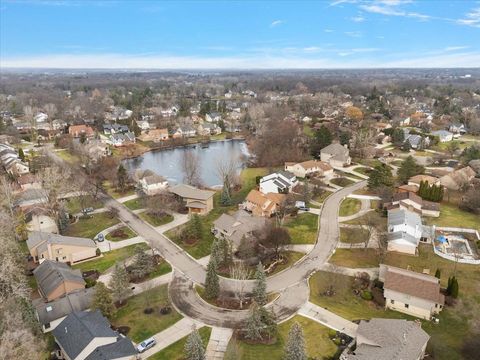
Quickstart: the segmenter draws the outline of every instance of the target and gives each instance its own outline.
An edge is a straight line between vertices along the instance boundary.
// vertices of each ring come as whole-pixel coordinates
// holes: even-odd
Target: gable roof
[[[337,155],[348,156],[349,151],[348,148],[347,148],[342,145],[338,143],[333,143],[321,149],[321,153],[329,154],[333,155]]]
[[[440,291],[440,283],[439,279],[433,276],[419,273],[391,266],[382,265],[385,279],[384,282],[384,289],[395,291],[422,299],[434,302],[443,305],[444,301],[444,296]]]
[[[192,186],[184,184],[179,184],[169,189],[171,190],[169,191],[183,198],[195,199],[200,200],[207,200],[212,197],[215,193],[214,191],[202,190]]]
[[[42,244],[60,244],[77,246],[92,247],[96,248],[96,244],[93,240],[86,238],[64,236],[56,234],[37,231],[33,231],[29,233],[27,241],[27,245],[29,249],[31,249]]]
[[[416,175],[408,179],[408,182],[412,182],[420,185],[420,182],[425,181],[429,184],[431,185],[434,184],[440,180],[436,177],[428,175]]]
[[[422,203],[423,201],[421,197],[414,193],[410,192],[401,192],[394,194],[392,198],[392,202],[396,202],[404,200],[410,200],[420,205],[422,205]]]
[[[99,310],[89,312],[83,311],[77,312],[73,312],[66,317],[52,332],[57,342],[70,358],[75,359],[91,341],[98,337],[117,337],[117,333],[112,330],[108,321],[101,313]]]
[[[419,359],[430,337],[421,327],[420,324],[413,321],[390,319],[380,319],[374,318],[369,321],[362,320],[359,325],[357,331],[357,347],[353,353],[345,356],[346,360],[370,360],[374,359],[391,360],[415,360]]]
[[[47,297],[64,282],[69,281],[78,283],[81,287],[86,284],[79,269],[74,270],[64,263],[47,260],[44,260],[33,272],[37,283],[42,294]]]
[[[137,355],[137,351],[133,345],[129,338],[120,336],[116,342],[98,347],[84,359],[87,360],[107,360],[123,358],[129,356]]]

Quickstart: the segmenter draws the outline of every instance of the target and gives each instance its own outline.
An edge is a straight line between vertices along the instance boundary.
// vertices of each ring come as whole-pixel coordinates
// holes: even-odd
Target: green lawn
[[[421,272],[428,268],[433,275],[438,267],[441,271],[441,285],[446,287],[448,277],[453,275],[456,267],[456,276],[459,282],[459,300],[454,307],[447,306],[440,314],[440,323],[436,324],[426,321],[422,321],[422,327],[432,336],[428,346],[433,348],[435,359],[445,360],[454,359],[463,359],[460,353],[463,342],[476,334],[475,327],[478,322],[478,310],[480,306],[480,272],[475,265],[457,264],[434,255],[431,245],[421,244],[419,248],[419,256],[412,256],[395,253],[388,253],[384,262],[390,265]],[[310,279],[311,301],[349,319],[376,317],[410,318],[400,313],[374,308],[371,304],[360,299],[352,299],[352,291],[337,291],[341,296],[336,296],[331,298],[320,296],[320,291],[325,284],[333,283],[341,287],[345,282],[338,278],[334,278],[326,273],[317,273]],[[344,253],[344,259],[349,253],[349,261],[341,265],[356,267],[362,267],[370,265],[374,256],[362,257],[363,250],[337,250],[334,259],[340,251]]]
[[[107,234],[106,237],[107,240],[116,242],[117,241],[121,241],[135,237],[137,235],[131,228],[127,226],[124,226]],[[123,236],[114,236],[114,233],[122,233],[125,235]]]
[[[134,210],[138,210],[144,208],[144,203],[143,198],[138,198],[130,200],[129,200],[123,203],[126,207],[133,211]]]
[[[303,213],[298,215],[294,218],[288,218],[285,224],[292,239],[292,244],[314,244],[317,238],[318,216],[314,214],[308,213]]]
[[[136,194],[135,193],[135,189],[132,187],[128,189],[124,192],[119,192],[113,184],[112,185],[109,181],[105,181],[107,182],[104,182],[103,187],[108,194],[112,197],[116,199],[132,195]]]
[[[188,336],[186,336],[157,353],[149,357],[150,360],[184,360],[184,347]],[[198,330],[203,342],[204,348],[207,346],[210,336],[212,328],[206,326],[199,329]]]
[[[445,203],[440,203],[440,216],[437,218],[429,217],[425,217],[425,222],[432,225],[434,224],[438,226],[453,227],[471,228],[476,229],[480,232],[480,216],[469,212],[464,211],[460,209],[456,206],[451,204]]]
[[[313,129],[308,125],[304,125],[303,127],[303,131],[306,136],[310,137],[314,137],[315,134]]]
[[[164,260],[163,259],[147,277],[147,279],[152,279],[166,274],[172,271],[172,268],[168,262]]]
[[[336,265],[354,268],[363,268],[378,267],[379,263],[378,257],[377,253],[375,249],[368,248],[366,249],[336,249],[335,252],[330,259],[329,262]]]
[[[372,170],[372,169],[364,167],[357,167],[359,168],[355,168],[354,171],[361,174],[368,176],[369,176]]]
[[[335,178],[330,180],[330,183],[332,183],[339,186],[344,187],[354,184],[354,181],[351,180],[343,177],[338,177],[340,178]]]
[[[120,308],[112,320],[113,325],[118,326],[127,326],[131,328],[128,335],[134,342],[138,343],[155,334],[169,327],[181,319],[181,315],[177,313],[173,307],[171,307],[171,312],[163,316],[159,310],[165,306],[171,306],[168,296],[168,285],[162,285],[130,298],[125,306]],[[151,314],[145,314],[143,310],[146,308],[154,308],[155,311]]]
[[[69,213],[74,214],[81,212],[81,209],[91,207],[95,209],[103,208],[103,203],[99,200],[90,195],[79,197],[72,197],[65,200],[65,206]]]
[[[353,215],[359,212],[361,208],[361,202],[359,199],[351,198],[346,198],[341,202],[339,210],[339,216],[348,216]]]
[[[139,217],[150,224],[155,227],[163,225],[173,221],[174,217],[173,216],[169,214],[165,214],[164,216],[160,217],[155,216],[151,215],[146,212],[144,212],[139,214]]]
[[[119,219],[115,217],[111,218],[107,213],[98,213],[86,218],[80,218],[76,223],[69,225],[63,235],[77,237],[81,237],[93,239],[97,234],[106,229],[110,227],[119,223]]]
[[[88,261],[78,264],[71,266],[75,269],[79,269],[82,271],[93,270],[97,270],[102,273],[111,267],[115,265],[115,263],[119,261],[123,261],[130,257],[134,255],[136,247],[140,247],[146,250],[150,248],[146,243],[142,243],[128,246],[120,249],[114,250],[104,253],[102,257]]]
[[[56,151],[55,154],[57,154],[60,158],[69,163],[72,164],[78,163],[80,160],[77,155],[73,155],[67,150],[59,150],[61,151]]]
[[[253,345],[237,340],[241,355],[240,360],[258,360],[262,359],[279,360],[283,359],[283,353],[285,344],[288,337],[288,333],[294,322],[298,322],[302,326],[308,355],[311,359],[326,359],[334,356],[338,348],[329,337],[329,329],[326,327],[310,319],[298,315],[278,326],[279,334],[276,343],[270,345],[258,344]],[[237,341],[232,338],[231,342]]]
[[[367,229],[361,228],[349,228],[341,227],[340,230],[340,241],[346,243],[363,243],[367,241],[370,235],[370,233]]]
[[[313,200],[319,202],[319,203],[323,203],[326,199],[326,198],[332,194],[332,192],[330,191],[324,190],[321,194],[313,198]]]
[[[281,264],[276,266],[274,270],[270,273],[267,275],[269,276],[273,275],[290,267],[304,256],[305,256],[305,254],[300,252],[290,251],[286,251],[285,254],[287,256],[288,260],[285,264]],[[252,269],[252,276],[253,276],[255,272],[253,268]]]

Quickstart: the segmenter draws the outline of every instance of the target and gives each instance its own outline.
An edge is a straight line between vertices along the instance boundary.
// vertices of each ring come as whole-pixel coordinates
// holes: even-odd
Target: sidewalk
[[[131,195],[123,197],[117,199],[115,200],[121,203],[125,203],[124,202],[138,198],[139,196],[138,194],[135,194]]]
[[[311,319],[323,325],[340,332],[344,333],[353,338],[356,336],[358,325],[343,318],[329,311],[310,302],[308,302],[299,310],[298,314]]]
[[[227,349],[228,344],[233,334],[233,329],[225,328],[213,327],[208,344],[206,350],[206,360],[222,360]]]
[[[370,208],[370,200],[368,199],[361,199],[361,207],[360,211],[355,214],[348,216],[338,216],[338,222],[342,222],[349,221],[355,219],[364,215],[368,212],[374,210]]]
[[[186,336],[187,336],[193,331],[193,327],[196,325],[197,329],[203,326],[203,324],[190,318],[185,317],[166,329],[154,335],[153,336],[157,343],[156,345],[140,355],[140,359],[146,359],[151,356]]]

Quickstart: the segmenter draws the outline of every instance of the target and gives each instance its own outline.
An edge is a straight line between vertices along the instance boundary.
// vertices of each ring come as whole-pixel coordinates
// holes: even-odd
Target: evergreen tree
[[[454,275],[452,278],[449,294],[454,298],[458,298],[459,290],[459,286],[458,281]]]
[[[117,262],[114,269],[109,285],[112,290],[112,294],[115,301],[118,301],[121,305],[125,299],[129,297],[132,293],[129,282],[129,277],[127,272],[124,266],[123,266]]]
[[[232,202],[230,191],[230,183],[228,179],[228,176],[225,176],[223,184],[222,191],[221,195],[220,202],[222,206],[229,206],[233,203]]]
[[[263,325],[261,317],[260,308],[258,304],[254,303],[253,302],[250,312],[249,316],[246,322],[246,329],[245,338],[252,340],[262,340],[262,329]]]
[[[399,181],[403,183],[407,183],[410,178],[416,175],[423,174],[425,170],[423,166],[417,164],[416,160],[411,156],[408,156],[402,163],[400,167],[397,172],[397,174]]]
[[[303,199],[302,199],[305,203],[306,206],[308,206],[308,204],[310,201],[310,196],[309,181],[307,177],[304,182],[303,189]]]
[[[221,246],[220,241],[219,239],[215,239],[212,244],[211,248],[211,252],[210,259],[212,259],[215,263],[216,264],[220,264],[222,261],[222,255],[220,247]]]
[[[315,132],[315,135],[313,140],[312,141],[310,148],[311,155],[314,157],[318,157],[321,149],[331,144],[333,138],[331,133],[329,129],[323,125],[322,125],[320,129]]]
[[[25,161],[25,156],[24,152],[22,148],[19,148],[18,153],[19,158],[23,161]],[[1,123],[1,119],[0,121]]]
[[[266,275],[262,263],[260,262],[257,266],[256,272],[255,275],[255,284],[253,290],[253,296],[256,303],[260,305],[265,305],[267,302],[267,294],[266,290],[267,286],[266,281]]]
[[[435,273],[435,277],[439,279],[441,278],[441,271],[438,267]]]
[[[232,249],[230,241],[224,238],[222,238],[218,241],[220,241],[221,261],[221,263],[220,263],[222,267],[229,267],[233,262],[233,258]]]
[[[184,355],[186,360],[205,360],[205,349],[200,335],[197,329],[194,327],[193,331],[188,337],[184,347]]]
[[[117,174],[118,188],[123,192],[125,189],[127,184],[128,176],[127,171],[123,165],[124,164],[120,164],[117,170]]]
[[[214,259],[210,259],[210,260],[207,266],[207,271],[205,285],[205,291],[207,298],[211,299],[215,299],[218,297],[219,293],[219,280],[216,268],[217,266]]]
[[[404,142],[405,138],[403,129],[399,128],[395,128],[392,133],[392,142],[396,145],[398,146]]]
[[[154,263],[153,257],[139,246],[135,249],[135,256],[131,271],[133,276],[138,279],[142,279],[146,276],[153,271]]]
[[[81,144],[84,144],[86,142],[87,138],[85,133],[83,131],[80,136],[80,139],[79,140]]]
[[[390,167],[385,164],[381,164],[376,166],[371,172],[368,181],[368,186],[370,189],[374,189],[378,188],[382,186],[388,187],[392,187],[394,182],[393,176]]]
[[[284,352],[284,360],[307,360],[307,358],[303,330],[299,323],[295,322],[290,329],[287,341]]]
[[[348,145],[350,141],[351,137],[350,133],[345,131],[341,131],[343,132],[340,132],[339,139],[341,145]]]
[[[100,310],[105,317],[110,318],[114,315],[115,311],[115,307],[113,301],[110,290],[101,282],[98,282],[95,287],[95,291],[92,302],[92,309],[96,309]]]

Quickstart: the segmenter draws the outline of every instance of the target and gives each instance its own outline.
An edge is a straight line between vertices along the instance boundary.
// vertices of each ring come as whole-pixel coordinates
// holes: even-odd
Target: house
[[[40,112],[36,114],[34,118],[35,123],[40,123],[44,122],[48,120],[48,115],[42,112]]]
[[[117,133],[110,135],[107,141],[106,142],[116,147],[120,147],[125,145],[129,143],[135,143],[136,141],[135,134],[132,132],[127,132],[125,133]]]
[[[46,260],[72,263],[95,257],[97,247],[94,241],[87,238],[83,238],[64,236],[56,234],[34,231],[29,234],[27,241],[27,244],[30,254],[34,259],[35,262],[42,262]]]
[[[47,301],[52,301],[76,290],[84,289],[86,284],[79,269],[74,270],[69,266],[67,264],[48,260],[44,260],[33,272],[34,276],[38,285],[38,290],[41,296]]]
[[[421,323],[415,321],[411,321],[400,319],[387,319],[373,318],[370,320],[361,320],[358,326],[356,336],[356,346],[354,350],[347,348],[340,357],[340,360],[372,360],[376,359],[401,360],[422,360],[430,337],[421,327]]]
[[[333,167],[342,167],[350,165],[351,161],[351,157],[349,155],[349,151],[347,145],[342,146],[341,144],[337,143],[333,143],[322,149],[321,148],[320,155],[321,161],[329,163]]]
[[[439,313],[443,308],[445,300],[445,296],[441,293],[440,280],[434,276],[423,274],[408,270],[381,264],[380,267],[379,280],[384,283],[384,296],[386,300],[386,308],[428,320],[434,315]]]
[[[222,118],[220,113],[216,112],[210,112],[212,113],[207,113],[205,116],[205,120],[208,122],[217,122],[221,120]]]
[[[266,224],[266,219],[262,217],[253,216],[242,210],[238,210],[234,215],[222,214],[218,219],[213,222],[212,232],[216,238],[224,238],[230,241],[234,249],[238,248],[243,238],[246,238],[252,236],[253,232],[261,230]]]
[[[476,174],[474,170],[469,166],[454,171],[448,174],[441,177],[440,180],[441,185],[450,190],[458,190],[467,184],[470,184],[473,179],[474,179]]]
[[[14,205],[20,207],[21,209],[25,209],[31,206],[36,205],[45,204],[48,200],[46,193],[43,189],[37,189],[28,189],[19,194],[14,203]]]
[[[103,127],[104,133],[105,135],[122,134],[130,132],[130,131],[127,125],[119,124],[113,123],[115,124],[104,124]]]
[[[437,186],[440,185],[440,179],[436,177],[429,175],[424,175],[420,174],[422,175],[416,175],[408,179],[408,185],[413,185],[419,187],[420,187],[421,182],[427,182],[430,186],[435,185]]]
[[[468,130],[464,124],[460,123],[450,123],[448,127],[448,131],[452,132],[454,134],[462,135],[466,133],[467,133]]]
[[[17,178],[17,182],[20,186],[23,191],[30,189],[41,189],[42,185],[40,181],[35,175],[29,173],[20,176]]]
[[[136,123],[139,128],[143,131],[151,130],[150,129],[150,124],[148,120],[147,120],[141,119],[143,120],[137,120]]]
[[[285,201],[285,195],[281,194],[271,193],[264,194],[258,190],[252,189],[247,196],[246,199],[242,205],[243,209],[250,212],[256,216],[270,217],[274,215]]]
[[[76,360],[116,359],[126,360],[135,359],[137,352],[129,338],[122,335],[111,329],[110,322],[101,314],[100,310],[90,311],[76,311],[69,314],[52,332],[56,342],[60,349],[56,355],[63,359]]]
[[[84,289],[76,290],[52,301],[46,302],[42,299],[36,299],[32,301],[33,307],[34,307],[37,319],[42,327],[44,333],[49,332],[56,328],[63,320],[67,315],[73,312],[86,310],[91,307],[92,302],[95,291],[94,287]]]
[[[91,159],[95,162],[100,160],[105,157],[113,155],[112,154],[112,152],[110,148],[107,144],[105,144],[100,141],[90,141],[84,145],[86,151]]]
[[[422,137],[421,135],[413,134],[407,134],[405,137],[404,143],[408,143],[411,148],[414,149],[420,149],[425,147],[428,146],[430,141],[428,137],[426,138]]]
[[[143,132],[138,138],[142,141],[152,141],[156,143],[163,141],[168,140],[169,136],[168,133],[168,129],[164,128],[162,129],[153,129]]]
[[[192,186],[184,184],[179,184],[175,186],[168,189],[170,192],[176,195],[184,201],[185,205],[188,209],[190,214],[195,214],[204,215],[210,212],[213,208],[213,197],[215,193],[214,191],[202,190]]]
[[[282,171],[270,174],[261,178],[259,184],[259,189],[263,194],[272,193],[281,193],[285,194],[290,192],[298,183],[298,181],[295,175],[287,171]]]
[[[52,129],[56,131],[63,131],[68,125],[65,121],[60,119],[57,119],[52,121]]]
[[[285,171],[288,171],[292,173],[297,177],[303,178],[307,177],[314,176],[328,177],[333,175],[333,168],[329,163],[321,161],[315,160],[310,160],[300,163],[285,163]]]
[[[95,133],[95,132],[92,127],[91,127],[87,125],[71,125],[68,130],[71,137],[78,138],[82,136],[83,133],[88,138],[94,137]]]
[[[408,191],[402,191],[393,195],[391,202],[384,204],[384,206],[387,210],[397,208],[406,209],[411,211],[415,211],[424,216],[437,217],[440,215],[440,208],[438,203],[431,202],[424,200],[414,192]]]
[[[136,172],[135,176],[138,182],[139,187],[145,194],[150,195],[154,195],[159,193],[165,190],[168,186],[168,181],[163,177],[150,170],[140,171],[142,170]]]
[[[6,171],[8,173],[16,176],[25,174],[29,173],[29,167],[28,163],[22,161],[18,158],[8,158],[7,160],[3,161],[3,164]]]
[[[28,231],[35,231],[58,234],[59,232],[58,226],[56,220],[51,217],[47,215],[40,213],[35,213],[31,212],[26,215],[26,223]]]
[[[189,126],[181,126],[183,127],[178,127],[175,131],[172,136],[174,138],[180,138],[185,137],[183,138],[190,137],[195,137],[196,135],[196,131],[193,127]]]
[[[222,129],[217,124],[211,123],[205,123],[203,124],[199,124],[197,130],[197,131],[199,135],[207,136],[220,134],[222,133]]]
[[[400,208],[398,209],[393,209],[388,211],[387,230],[387,237],[388,241],[387,250],[405,253],[415,255],[416,253],[417,247],[422,236],[422,231],[423,229],[420,215],[415,212]]]
[[[436,131],[433,131],[431,134],[434,136],[438,137],[440,142],[442,143],[452,141],[453,139],[453,133],[450,132],[445,130],[440,130]]]

